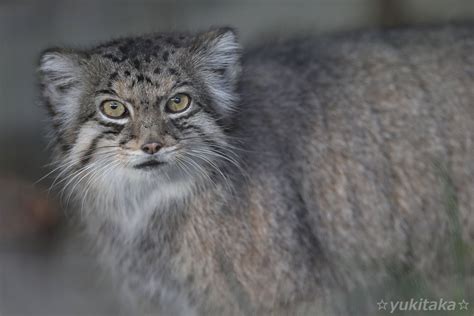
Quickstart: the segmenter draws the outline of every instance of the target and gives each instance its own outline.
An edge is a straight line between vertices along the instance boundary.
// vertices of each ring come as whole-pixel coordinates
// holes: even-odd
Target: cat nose
[[[142,151],[148,154],[152,155],[158,152],[162,146],[160,143],[154,142],[153,143],[149,143],[145,144],[141,147]]]

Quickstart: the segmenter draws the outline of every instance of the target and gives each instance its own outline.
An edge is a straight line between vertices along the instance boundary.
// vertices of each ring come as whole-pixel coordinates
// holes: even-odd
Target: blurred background
[[[37,104],[38,90],[35,71],[39,52],[51,46],[66,46],[85,47],[114,37],[158,31],[205,29],[213,25],[229,25],[237,28],[244,46],[253,44],[266,37],[287,37],[294,34],[323,33],[358,29],[392,27],[402,25],[438,24],[474,20],[474,0],[233,0],[182,1],[120,0],[94,1],[50,0],[10,1],[0,0],[0,278],[0,316],[23,315],[131,315],[127,305],[120,300],[108,276],[98,269],[91,251],[76,228],[67,221],[66,211],[53,194],[48,194],[49,178],[36,184],[37,180],[47,173],[48,154],[45,137],[45,114]]]

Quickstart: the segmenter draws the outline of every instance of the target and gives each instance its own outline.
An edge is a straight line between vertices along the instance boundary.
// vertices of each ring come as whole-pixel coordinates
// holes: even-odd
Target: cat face
[[[113,176],[136,177],[144,179],[158,179],[170,181],[191,178],[210,179],[213,172],[219,172],[219,166],[229,160],[227,151],[229,143],[225,130],[225,123],[236,103],[235,89],[239,73],[239,46],[234,32],[229,29],[218,29],[193,36],[160,34],[152,36],[117,40],[86,51],[55,49],[48,50],[41,56],[39,69],[41,77],[43,99],[51,119],[52,129],[51,133],[60,173],[70,178],[71,183],[87,182],[93,176],[111,180]]]

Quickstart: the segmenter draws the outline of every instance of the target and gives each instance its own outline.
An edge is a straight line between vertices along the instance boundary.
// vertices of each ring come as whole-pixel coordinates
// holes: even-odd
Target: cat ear
[[[218,28],[199,34],[195,39],[192,48],[195,63],[209,87],[210,92],[219,108],[226,112],[232,108],[236,101],[235,89],[238,82],[241,69],[240,59],[241,55],[241,50],[236,33],[232,28]]]
[[[77,100],[77,95],[80,90],[81,79],[82,75],[81,62],[82,57],[77,52],[56,48],[45,50],[41,55],[39,66],[39,73],[43,96],[47,104],[48,109],[52,115],[60,113],[72,113],[76,111],[73,108]]]

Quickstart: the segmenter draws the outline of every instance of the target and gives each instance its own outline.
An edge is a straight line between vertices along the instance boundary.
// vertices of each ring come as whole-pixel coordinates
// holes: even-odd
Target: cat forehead
[[[109,60],[115,63],[120,64],[131,61],[138,68],[138,62],[148,62],[160,59],[164,62],[168,62],[169,58],[177,52],[182,50],[182,48],[189,46],[191,40],[191,36],[180,34],[158,34],[146,36],[119,39],[108,42],[98,46],[90,51],[92,56],[101,57]]]
[[[89,51],[89,57],[94,60],[93,65],[100,65],[100,68],[92,67],[97,70],[89,73],[100,78],[97,88],[102,89],[112,89],[122,96],[130,98],[142,96],[145,91],[154,96],[164,95],[177,84],[183,82],[187,77],[183,72],[179,63],[175,62],[175,56],[182,55],[179,51],[184,51],[190,42],[191,37],[183,35],[172,35],[156,35],[115,40],[101,45]]]

